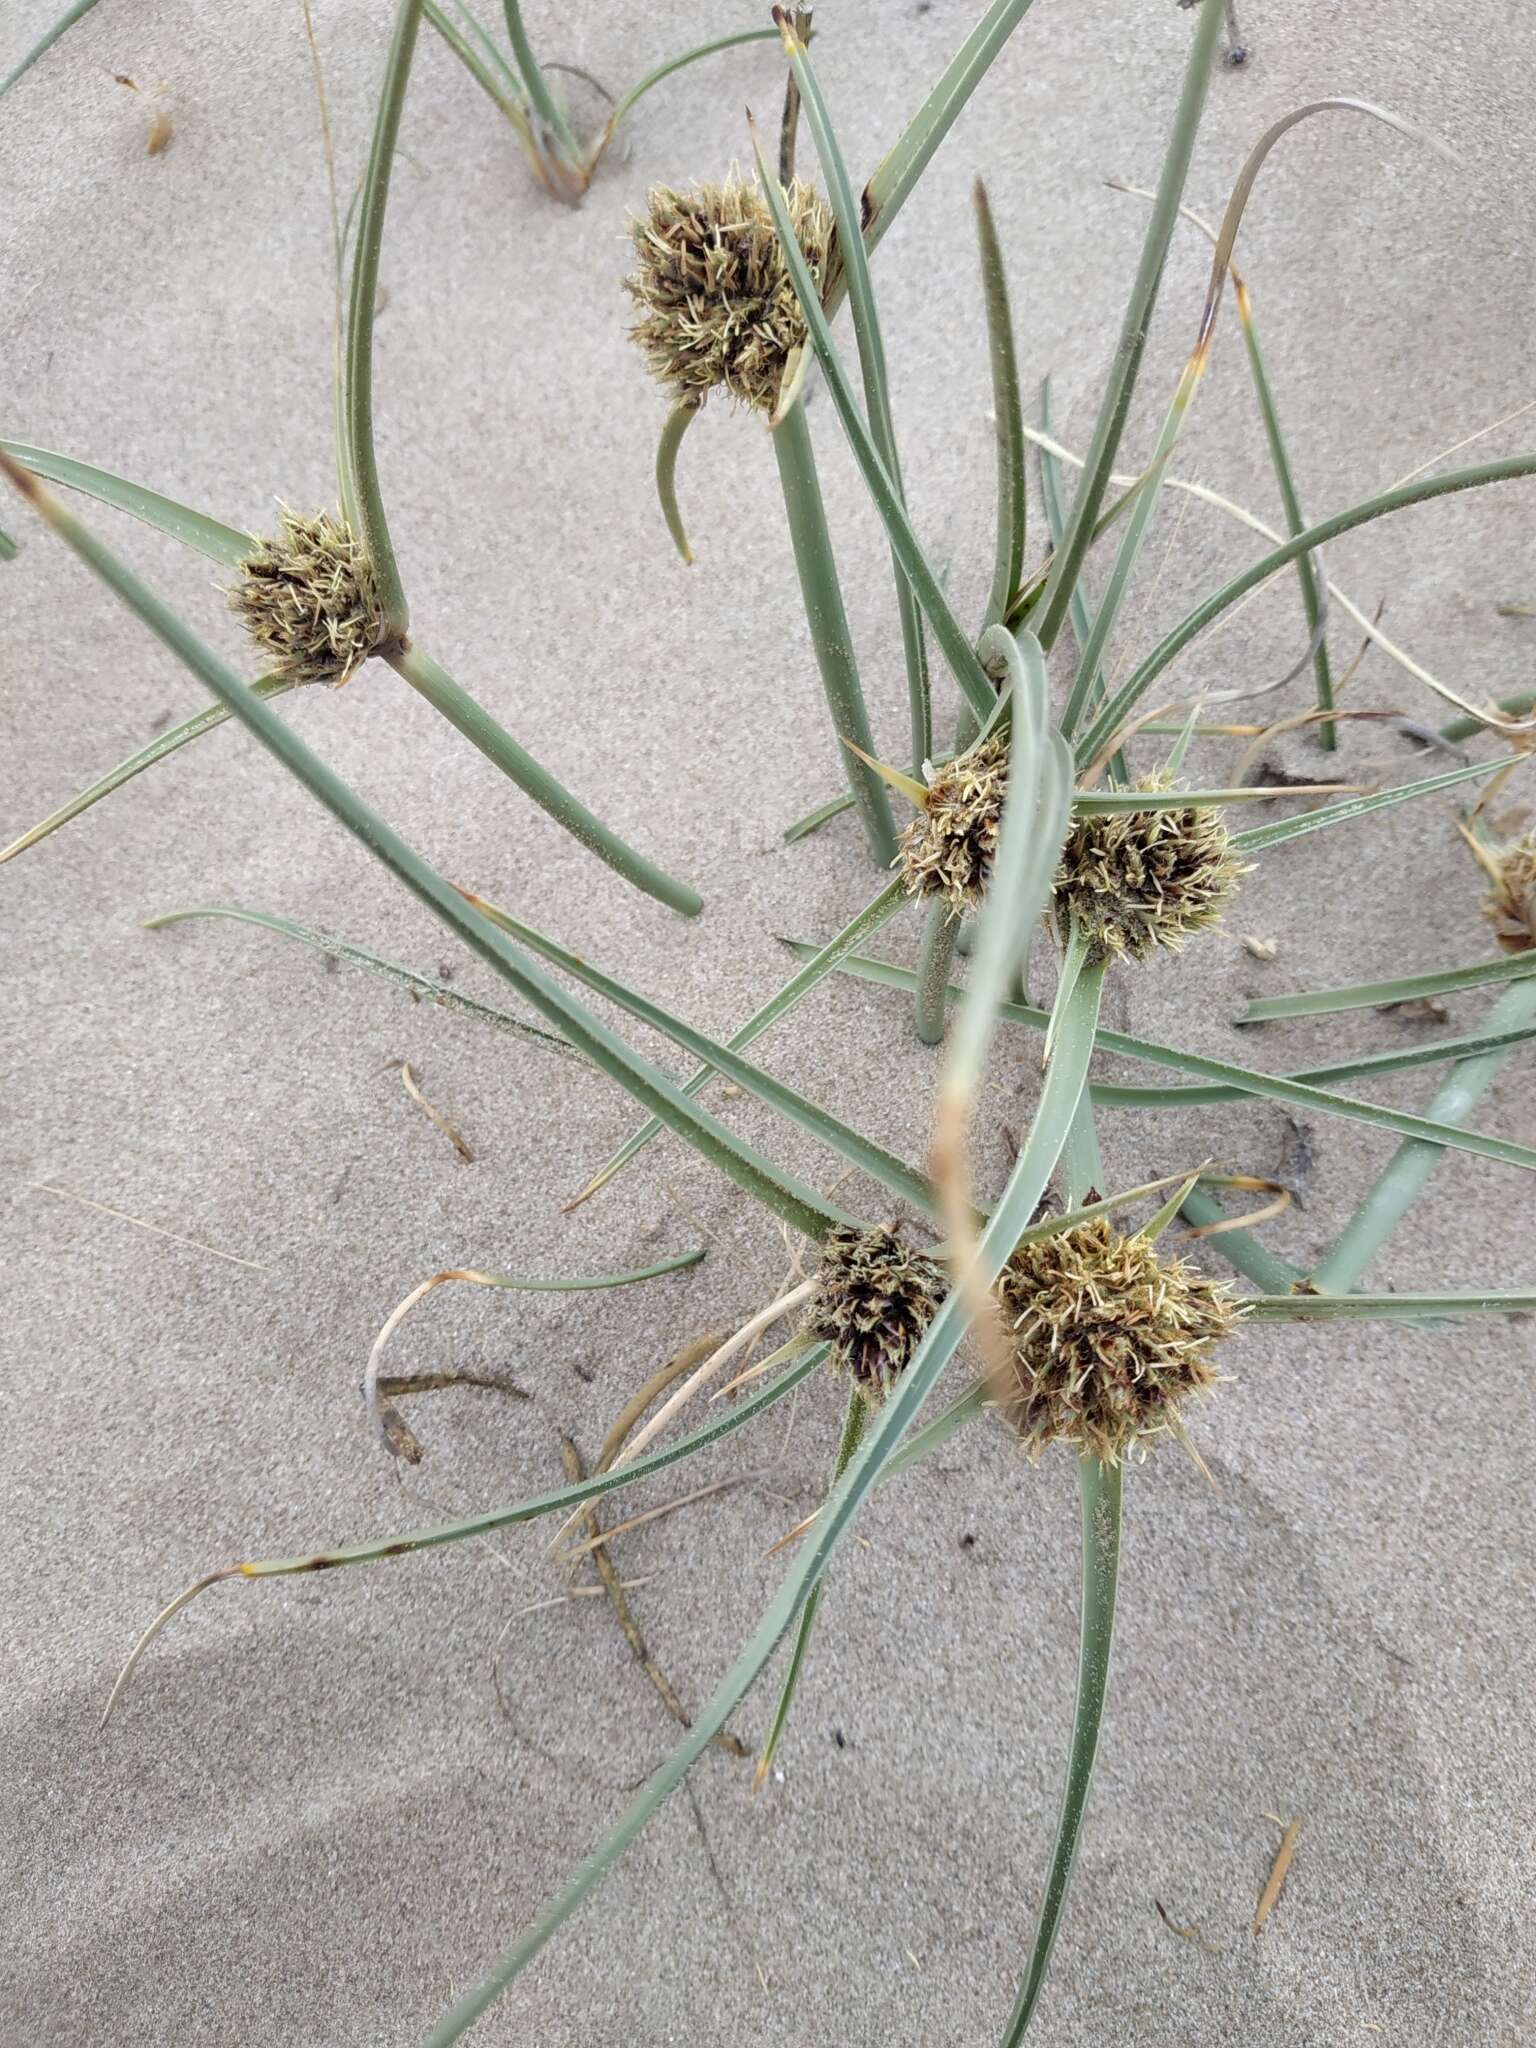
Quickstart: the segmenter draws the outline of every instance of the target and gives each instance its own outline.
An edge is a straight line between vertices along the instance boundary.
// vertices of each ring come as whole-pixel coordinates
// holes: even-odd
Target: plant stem
[[[1234,286],[1242,331],[1289,534],[1293,536],[1305,529],[1306,522],[1301,509],[1273,394],[1252,314],[1251,304],[1245,284],[1234,272]],[[1325,635],[1319,633],[1323,615],[1317,566],[1309,553],[1298,557],[1297,566],[1309,636],[1318,640],[1313,660],[1318,708],[1334,708],[1332,676]],[[1320,746],[1327,751],[1337,750],[1337,725],[1330,719],[1318,727]]]
[[[939,899],[930,905],[924,928],[918,965],[915,998],[916,1029],[920,1040],[928,1046],[942,1043],[945,1028],[948,981],[962,922],[945,900]]]
[[[421,0],[400,0],[390,45],[362,195],[347,325],[345,390],[346,458],[360,525],[360,536],[372,565],[382,608],[392,637],[403,640],[409,624],[408,608],[388,529],[379,480],[373,429],[373,335],[381,244],[393,158],[421,13]]]
[[[802,598],[835,733],[870,754],[875,752],[828,530],[803,398],[794,404],[772,434]],[[843,768],[858,808],[872,854],[882,868],[896,858],[896,836],[883,783],[845,746],[839,745]]]
[[[1079,1671],[1067,1775],[1053,1855],[1030,1963],[1003,2040],[1003,2048],[1017,2048],[1031,2021],[1044,1984],[1071,1878],[1096,1757],[1111,1657],[1119,1569],[1122,1516],[1122,1470],[1085,1455],[1079,1469],[1082,1528],[1082,1580]]]
[[[1445,1148],[1429,1141],[1409,1139],[1400,1144],[1375,1185],[1312,1277],[1313,1285],[1324,1294],[1349,1292],[1417,1197],[1439,1163]],[[1458,1062],[1433,1098],[1428,1114],[1438,1123],[1463,1124],[1514,1048],[1507,1048]],[[1485,1028],[1490,1031],[1521,1027],[1536,1019],[1536,976],[1516,982],[1505,990],[1488,1014]]]
[[[683,562],[691,566],[695,558],[689,541],[676,494],[676,465],[683,437],[699,411],[698,405],[685,401],[672,408],[664,425],[658,444],[655,466],[655,475],[658,497],[668,531]]]
[[[551,91],[534,55],[522,18],[518,0],[504,0],[504,10],[509,37],[522,83],[532,105],[545,126],[557,140],[573,166],[581,162],[581,150],[563,110]]]
[[[1157,187],[1157,193],[1105,393],[1061,547],[1056,552],[1038,611],[1037,636],[1048,653],[1060,629],[1107,489],[1135,387],[1149,327],[1203,109],[1221,23],[1219,6],[1203,5],[1195,26],[1180,98]]]
[[[391,665],[414,689],[520,788],[585,847],[639,889],[684,915],[697,915],[704,901],[691,887],[670,877],[606,827],[526,751],[496,720],[420,647],[413,644],[389,656]]]
[[[788,1668],[768,1736],[763,1745],[754,1780],[754,1791],[761,1786],[770,1770],[791,1710],[815,1621],[821,1595],[825,1582],[823,1578],[814,1586],[803,1607]],[[862,1438],[869,1408],[855,1386],[850,1392],[844,1427],[834,1465],[831,1483],[834,1487],[842,1477]]]

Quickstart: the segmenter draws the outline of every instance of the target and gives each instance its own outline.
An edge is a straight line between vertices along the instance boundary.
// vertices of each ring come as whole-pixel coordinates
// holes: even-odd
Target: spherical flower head
[[[1494,926],[1497,943],[1504,952],[1517,953],[1536,948],[1536,831],[1530,832],[1499,853],[1487,857],[1493,887],[1483,908]]]
[[[958,917],[980,904],[996,852],[1007,788],[1008,743],[1001,738],[984,741],[929,774],[926,806],[902,835],[897,862],[904,883],[912,895],[948,902],[952,915]]]
[[[1208,1353],[1239,1321],[1244,1310],[1224,1289],[1178,1259],[1161,1259],[1151,1239],[1120,1234],[1106,1216],[1026,1243],[1013,1254],[997,1285],[1010,1333],[1010,1362],[998,1390],[998,1406],[1032,1457],[1057,1440],[1110,1465],[1164,1435],[1181,1433],[1180,1406],[1218,1383]]]
[[[890,1386],[905,1368],[950,1286],[946,1274],[933,1260],[908,1248],[891,1229],[834,1226],[823,1240],[822,1259],[807,1318],[807,1333],[832,1344],[832,1367],[849,1375],[869,1406],[879,1406]]]
[[[1215,808],[1193,807],[1077,816],[1066,841],[1054,881],[1054,905],[1063,924],[1069,913],[1089,943],[1090,958],[1143,960],[1159,948],[1178,950],[1190,936],[1215,926],[1246,868],[1236,859],[1222,815]],[[1172,787],[1164,777],[1148,777],[1134,785],[1139,792],[1158,792]]]
[[[717,387],[745,406],[770,414],[776,405],[789,352],[806,341],[805,323],[768,208],[756,186],[733,178],[722,185],[706,184],[686,193],[659,186],[650,192],[646,213],[630,222],[638,266],[624,286],[643,316],[631,331],[653,375],[681,402],[699,404]],[[796,237],[818,287],[825,275],[833,228],[831,213],[813,188],[796,178],[785,195]]]
[[[231,607],[241,618],[271,672],[295,683],[328,682],[339,685],[389,638],[363,543],[342,523],[325,511],[306,518],[282,504],[278,536],[255,542],[252,553],[240,564],[240,581],[227,593]]]

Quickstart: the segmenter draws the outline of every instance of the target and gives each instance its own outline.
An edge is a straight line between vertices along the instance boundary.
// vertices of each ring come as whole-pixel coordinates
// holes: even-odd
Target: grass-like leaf
[[[826,1110],[750,1062],[738,1052],[696,1030],[670,1012],[484,898],[465,892],[468,901],[499,929],[644,1024],[651,1027],[829,1147],[846,1162],[931,1216],[934,1212],[933,1190],[927,1177]]]
[[[1436,775],[1421,778],[1384,792],[1352,798],[1233,835],[1233,848],[1242,855],[1263,852],[1306,834],[1380,811],[1412,799],[1492,774],[1507,761],[1495,760],[1465,764]]]
[[[360,532],[375,578],[381,607],[393,635],[403,640],[410,617],[388,526],[378,471],[373,422],[373,339],[383,227],[402,111],[421,17],[422,0],[399,0],[385,67],[367,169],[362,188],[346,327],[343,413],[346,469]]]
[[[0,439],[0,448],[35,474],[132,515],[225,566],[236,568],[252,553],[253,537],[150,489],[85,462],[21,442]]]
[[[988,336],[997,470],[997,493],[993,577],[983,624],[999,624],[1006,618],[1014,592],[1020,585],[1027,538],[1027,495],[1021,390],[1008,285],[1000,244],[984,182],[978,178],[973,188]]]
[[[683,68],[720,51],[753,42],[778,39],[779,31],[773,27],[760,27],[738,31],[702,42],[668,59],[648,72],[618,100],[597,145],[591,154],[594,163],[606,152],[629,112],[652,88]]]
[[[906,897],[901,881],[892,881],[825,946],[807,951],[806,964],[730,1038],[730,1049],[740,1052],[798,1004],[831,972],[841,958],[885,924],[905,903]],[[661,1120],[654,1117],[634,1133],[587,1184],[569,1206],[576,1207],[604,1186],[665,1128]],[[684,1085],[682,1093],[692,1098],[716,1074],[712,1065],[699,1068]]]
[[[1082,1541],[1079,1668],[1065,1787],[1034,1944],[1018,1998],[1003,2037],[1003,2048],[1017,2048],[1032,2018],[1043,1989],[1070,1884],[1098,1749],[1110,1665],[1119,1576],[1122,1522],[1122,1469],[1084,1456],[1079,1471]]]
[[[1392,513],[1448,494],[1536,475],[1536,454],[1524,454],[1446,472],[1386,490],[1304,530],[1231,579],[1182,619],[1111,697],[1077,744],[1077,759],[1082,766],[1096,759],[1124,727],[1145,692],[1199,633],[1246,594],[1308,553],[1314,553],[1341,535]],[[1469,715],[1478,709],[1441,684],[1436,691]],[[1481,723],[1498,728],[1498,719],[1483,715]]]
[[[1482,1314],[1511,1315],[1536,1311],[1536,1289],[1491,1291],[1477,1290],[1376,1295],[1290,1293],[1249,1298],[1245,1303],[1248,1314],[1256,1320],[1346,1320],[1413,1321],[1427,1317],[1440,1319]]]
[[[792,73],[818,151],[833,212],[859,358],[871,438],[900,502],[905,503],[883,342],[857,202],[822,89],[806,44],[795,31],[793,15],[780,9],[778,18]],[[893,553],[892,563],[907,680],[913,773],[920,774],[933,749],[930,685],[920,608],[900,561]]]
[[[1325,1293],[1346,1293],[1360,1276],[1431,1177],[1443,1154],[1440,1146],[1409,1142],[1401,1145],[1312,1278],[1313,1284]],[[1438,1123],[1459,1124],[1465,1120],[1495,1078],[1508,1052],[1497,1048],[1458,1063],[1439,1088],[1430,1105],[1430,1114]],[[1536,1025],[1536,979],[1528,976],[1507,987],[1488,1014],[1484,1028],[1490,1036]]]
[[[97,0],[74,0],[61,17],[37,40],[23,57],[0,82],[0,96],[4,95],[70,28],[92,9]]]
[[[580,1507],[585,1502],[648,1477],[699,1452],[748,1424],[804,1384],[825,1362],[828,1347],[819,1345],[768,1383],[683,1439],[573,1485],[530,1497],[506,1507],[393,1536],[370,1539],[337,1548],[312,1550],[293,1556],[242,1561],[208,1574],[166,1606],[139,1640],[118,1677],[103,1716],[104,1723],[123,1694],[143,1654],[168,1621],[204,1589],[229,1578],[258,1579],[289,1576],[385,1561],[467,1540]]]
[[[1245,1025],[1392,1005],[1455,993],[1482,986],[1519,981],[1536,973],[1536,951],[1484,960],[1461,967],[1314,992],[1256,998],[1235,1022]]]
[[[951,61],[895,145],[868,180],[862,203],[865,248],[871,252],[887,231],[931,159],[1011,33],[1025,15],[1033,0],[994,0]],[[828,295],[829,311],[835,306],[839,276],[835,271]]]
[[[695,558],[686,530],[676,492],[676,467],[683,437],[699,412],[698,406],[684,402],[675,406],[669,414],[659,438],[655,463],[655,477],[658,497],[669,534],[683,562],[691,566]]]
[[[996,706],[990,682],[954,614],[908,520],[898,488],[881,459],[856,401],[815,284],[791,224],[783,191],[765,157],[760,136],[753,127],[753,145],[764,198],[772,214],[784,259],[806,322],[809,341],[824,372],[837,412],[904,574],[915,593],[947,661],[976,716],[984,722]],[[792,404],[785,425],[803,408],[803,398]],[[775,426],[776,442],[784,426]]]
[[[1268,1098],[1453,1149],[1458,1149],[1526,1170],[1536,1170],[1536,1149],[1350,1098],[1310,1084],[1213,1059],[1100,1026],[1096,1037],[1099,1048],[1178,1070],[1231,1087],[1237,1094]],[[863,956],[850,954],[837,963],[838,971],[893,988],[913,990],[917,981],[914,972]],[[997,1011],[1000,1021],[1023,1023],[1039,1031],[1049,1027],[1048,1014],[1032,1006],[1005,1002]],[[952,1000],[965,1001],[966,991],[953,983],[948,992]],[[1536,955],[1522,956],[1527,976],[1536,970]],[[803,942],[787,941],[802,956],[810,949]]]
[[[1148,482],[1132,508],[1062,716],[1062,729],[1070,736],[1097,683],[1100,665],[1130,582],[1160,490],[1163,477],[1207,364],[1232,252],[1246,206],[1262,168],[1278,142],[1299,123],[1325,112],[1358,112],[1426,141],[1422,132],[1389,111],[1357,99],[1338,97],[1311,102],[1286,114],[1268,128],[1246,158],[1222,218],[1194,347],[1181,375],[1148,466]],[[1154,217],[1163,200],[1167,174],[1154,201]]]
[[[889,804],[878,778],[865,763],[875,750],[823,503],[810,428],[802,398],[793,403],[771,434],[804,609],[831,720],[839,745],[840,764],[857,806],[872,855],[880,866],[888,867],[895,856],[896,840]]]
[[[790,844],[809,836],[851,807],[854,800],[851,792],[846,792],[823,804],[785,829],[782,835],[785,844]]]
[[[564,1038],[463,994],[448,984],[317,929],[273,914],[229,905],[182,906],[141,920],[141,928],[153,931],[208,917],[252,925],[309,945],[326,956],[360,966],[394,983],[412,996],[534,1042],[567,1058],[583,1059]]]
[[[778,1703],[760,1754],[754,1780],[754,1791],[759,1789],[769,1774],[789,1717],[816,1618],[824,1581],[812,1589],[802,1609]],[[832,1474],[833,1486],[841,1478],[862,1437],[870,1409],[856,1386],[849,1394],[845,1422]]]
[[[0,851],[0,865],[28,850],[74,819],[140,773],[227,720],[229,713],[221,707],[212,707],[162,733]],[[266,677],[256,680],[250,687],[263,698],[272,698],[298,687],[282,678]]]
[[[1288,1073],[1280,1078],[1321,1085],[1469,1058],[1493,1051],[1509,1050],[1536,1037],[1536,1024],[1527,1023],[1519,1027],[1496,1032],[1486,1030],[1456,1038],[1433,1040]],[[1094,1102],[1108,1107],[1183,1107],[1242,1099],[1242,1090],[1216,1084],[1133,1085],[1095,1082],[1090,1085]]]
[[[1205,100],[1220,30],[1219,7],[1202,5],[1197,16],[1179,101],[1162,162],[1156,197],[1092,437],[1061,545],[1054,551],[1046,584],[1031,617],[1034,629],[1048,653],[1058,635],[1099,516],[1130,407]]]

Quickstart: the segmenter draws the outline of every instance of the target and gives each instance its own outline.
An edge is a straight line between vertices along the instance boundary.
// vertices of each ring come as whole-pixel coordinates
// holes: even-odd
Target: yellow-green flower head
[[[1091,957],[1145,959],[1157,948],[1179,949],[1189,937],[1216,925],[1246,869],[1235,856],[1221,812],[1208,807],[1183,808],[1078,816],[1067,838],[1054,881],[1054,902],[1062,923],[1069,912],[1088,941]],[[1143,792],[1166,791],[1171,785],[1162,777],[1148,777],[1134,785]]]
[[[630,222],[638,268],[624,283],[642,316],[631,332],[653,375],[680,401],[699,405],[717,387],[748,408],[768,413],[777,402],[788,354],[805,341],[805,324],[768,208],[756,186],[734,179],[684,192],[663,186],[652,189],[645,213]],[[834,227],[830,212],[813,188],[796,178],[787,192],[788,209],[798,241],[817,285],[823,280]]]
[[[345,525],[325,511],[307,519],[282,505],[279,536],[255,542],[252,553],[240,564],[240,579],[228,593],[231,608],[242,618],[269,671],[295,683],[342,682],[389,638],[371,569],[361,542]]]
[[[955,917],[980,905],[995,856],[1007,790],[1008,742],[1001,738],[986,740],[929,773],[926,804],[902,835],[897,865],[908,892],[925,899],[946,901]]]
[[[1494,885],[1485,904],[1485,913],[1494,925],[1498,946],[1508,953],[1519,953],[1536,947],[1536,830],[1527,834],[1486,861]]]
[[[1103,1216],[1019,1247],[996,1286],[1010,1332],[1009,1371],[996,1390],[999,1409],[1032,1457],[1057,1440],[1110,1465],[1168,1433],[1179,1434],[1180,1405],[1218,1383],[1208,1352],[1235,1328],[1244,1311],[1224,1288],[1178,1259],[1162,1259],[1148,1237],[1123,1235]]]

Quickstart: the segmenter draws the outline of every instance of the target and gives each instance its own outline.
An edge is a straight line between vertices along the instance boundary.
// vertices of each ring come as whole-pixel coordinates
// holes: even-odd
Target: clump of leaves
[[[631,332],[653,376],[679,401],[698,406],[715,389],[754,411],[770,415],[778,401],[788,357],[805,341],[806,325],[769,210],[755,184],[733,178],[682,192],[660,185],[651,191],[645,213],[630,223],[638,267],[624,282],[642,316]],[[795,178],[786,195],[797,240],[818,285],[824,276],[832,237],[831,214],[813,186]]]
[[[1144,960],[1159,948],[1178,951],[1190,937],[1216,926],[1245,869],[1233,851],[1231,836],[1218,810],[1193,804],[1188,808],[1128,811],[1078,817],[1065,843],[1053,887],[1058,914],[1074,919],[1093,957]],[[1135,783],[1136,790],[1155,792],[1171,788],[1166,778],[1152,775]]]
[[[324,510],[308,518],[281,504],[279,535],[260,541],[240,565],[240,580],[229,589],[229,599],[272,674],[292,683],[328,682],[338,686],[391,639],[370,562],[359,538],[342,522]]]
[[[1007,1367],[993,1391],[1002,1413],[1031,1457],[1057,1441],[1110,1465],[1167,1435],[1184,1433],[1179,1411],[1188,1400],[1209,1392],[1218,1382],[1210,1351],[1235,1328],[1243,1312],[1228,1290],[1182,1260],[1162,1258],[1149,1233],[1122,1234],[1107,1217],[1098,1217],[1057,1233],[1028,1240],[1011,1257],[997,1286],[1010,1329]]]
[[[837,1225],[822,1240],[822,1257],[807,1317],[807,1332],[830,1343],[832,1369],[848,1374],[856,1391],[870,1407],[878,1406],[909,1361],[949,1288],[946,1274],[933,1259],[908,1247],[892,1228],[877,1226],[864,1230]]]

